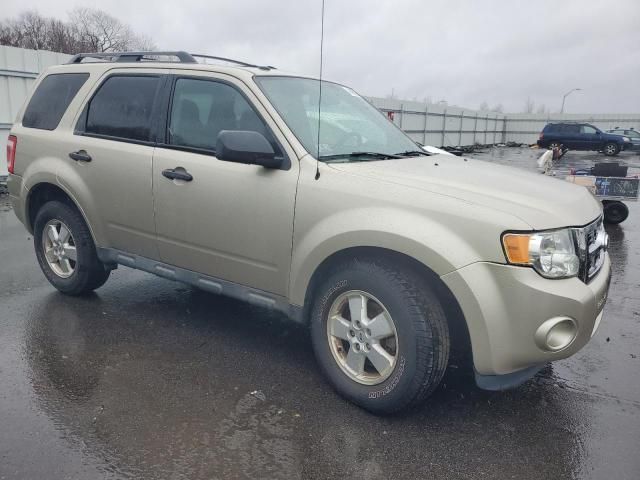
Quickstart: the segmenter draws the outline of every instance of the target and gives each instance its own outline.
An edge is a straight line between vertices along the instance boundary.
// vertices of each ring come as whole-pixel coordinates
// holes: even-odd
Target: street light
[[[562,102],[561,111],[560,113],[564,113],[564,108],[566,97],[568,96],[575,91],[580,91],[583,89],[579,88],[575,88],[564,94]]]

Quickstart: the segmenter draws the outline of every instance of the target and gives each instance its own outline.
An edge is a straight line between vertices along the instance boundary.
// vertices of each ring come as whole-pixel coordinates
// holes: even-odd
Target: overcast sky
[[[347,84],[362,94],[385,97],[393,92],[397,98],[444,100],[453,105],[476,109],[484,100],[491,106],[501,103],[508,112],[522,112],[528,95],[538,105],[542,103],[553,111],[559,111],[563,94],[575,87],[583,88],[566,99],[565,111],[572,113],[597,113],[640,112],[640,0],[493,1],[359,0],[326,0],[325,21],[324,78]],[[151,0],[103,0],[94,5],[130,24],[136,32],[151,36],[158,48],[226,56],[275,66],[290,71],[318,75],[319,64],[321,0],[186,0],[166,2]],[[1,16],[13,16],[26,9],[35,9],[46,15],[66,19],[66,13],[76,5],[90,6],[90,2],[13,0],[3,0]]]

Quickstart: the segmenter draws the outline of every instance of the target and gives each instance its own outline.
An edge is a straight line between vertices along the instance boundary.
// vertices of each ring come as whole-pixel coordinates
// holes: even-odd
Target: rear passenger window
[[[90,102],[87,112],[85,132],[87,133],[140,141],[149,141],[150,137],[153,105],[160,86],[160,76],[114,76],[107,79],[101,86]]]
[[[58,125],[67,108],[79,90],[89,77],[89,73],[66,73],[64,74],[52,74],[43,79],[35,91],[27,107],[23,116],[22,123],[24,127],[48,130],[54,130]]]
[[[269,140],[275,151],[279,151],[275,141],[264,123],[244,97],[234,88],[224,83],[212,81],[183,78],[178,79],[175,86],[170,118],[168,139],[169,144],[207,150],[214,151],[219,132],[223,130],[242,130],[259,132]]]

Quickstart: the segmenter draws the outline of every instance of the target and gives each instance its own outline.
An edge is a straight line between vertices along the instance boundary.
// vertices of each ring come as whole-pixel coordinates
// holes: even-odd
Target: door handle
[[[167,178],[173,180],[180,180],[188,182],[193,180],[193,176],[187,172],[183,167],[177,167],[173,169],[166,169],[162,171],[162,175]]]
[[[69,157],[74,160],[77,161],[87,162],[91,162],[92,159],[90,155],[84,150],[77,150],[79,151],[69,153]]]

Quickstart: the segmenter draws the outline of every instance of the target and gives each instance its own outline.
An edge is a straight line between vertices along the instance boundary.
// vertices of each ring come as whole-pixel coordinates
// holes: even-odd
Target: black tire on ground
[[[34,224],[34,245],[38,261],[45,276],[54,287],[63,293],[70,295],[80,295],[89,293],[103,285],[110,275],[110,271],[97,257],[96,248],[88,227],[78,210],[64,203],[57,201],[50,201],[43,205],[38,212]],[[60,221],[69,229],[76,249],[76,259],[73,273],[67,278],[63,278],[54,271],[46,259],[43,243],[44,227],[52,220]]]
[[[450,347],[450,337],[447,321],[441,305],[428,282],[410,269],[401,268],[381,259],[354,259],[333,270],[316,289],[311,309],[311,332],[313,348],[320,367],[337,392],[352,402],[374,413],[387,414],[418,405],[436,389],[447,367]],[[380,383],[373,385],[365,385],[349,377],[340,367],[331,350],[327,330],[328,316],[334,301],[346,292],[360,291],[373,296],[386,308],[393,321],[397,334],[397,345],[395,366],[388,377]]]
[[[618,154],[620,150],[620,146],[617,144],[613,142],[609,142],[604,145],[602,151],[605,155],[610,156],[614,156]]]
[[[629,212],[628,208],[623,202],[617,201],[603,201],[604,221],[605,223],[614,224],[619,224],[626,220],[628,216]]]

